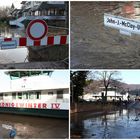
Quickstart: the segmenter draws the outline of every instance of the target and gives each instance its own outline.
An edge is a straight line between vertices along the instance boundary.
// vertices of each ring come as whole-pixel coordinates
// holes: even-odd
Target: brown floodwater
[[[98,139],[123,139],[123,138],[127,139],[131,138],[132,139],[136,138],[140,138],[140,134],[139,129],[140,131],[140,124],[139,126],[140,120],[140,110],[132,110],[120,109],[122,110],[114,111],[115,112],[101,114],[95,115],[96,114],[91,112],[89,113],[78,113],[72,116],[71,119],[71,138],[84,138],[89,139],[87,138]]]
[[[100,2],[93,1],[87,2],[83,2],[77,1],[79,2],[72,1],[71,4],[71,68],[88,69],[98,68],[102,69],[111,69],[115,68],[118,69],[129,68],[127,69],[134,68],[140,68],[140,62],[139,64],[140,56],[140,49],[139,45],[140,35],[131,34],[131,36],[127,36],[122,34],[120,34],[119,30],[112,28],[104,26],[104,13],[106,13],[140,21],[140,2],[135,2],[137,1],[131,2],[118,2],[120,1]]]
[[[16,136],[13,138],[18,139],[31,139],[35,138],[46,139],[48,138],[53,139],[60,138],[58,139],[64,138],[68,138],[69,133],[68,126],[68,120],[66,119],[49,118],[45,117],[27,116],[18,115],[4,114],[0,114],[0,138],[9,138],[10,130],[7,128],[11,128],[16,131]]]

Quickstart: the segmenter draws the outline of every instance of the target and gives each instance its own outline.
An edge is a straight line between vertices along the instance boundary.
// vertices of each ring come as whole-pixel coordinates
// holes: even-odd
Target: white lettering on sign
[[[0,44],[1,49],[13,49],[17,47],[17,43],[16,40],[11,40],[13,41],[1,41]]]
[[[129,32],[137,34],[140,34],[140,22],[132,20],[126,18],[118,17],[120,16],[115,16],[108,14],[104,14],[104,25],[110,27],[122,30],[123,31]]]

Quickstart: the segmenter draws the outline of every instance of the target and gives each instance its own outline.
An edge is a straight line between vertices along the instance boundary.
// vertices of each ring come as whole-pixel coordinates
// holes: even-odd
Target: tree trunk
[[[107,101],[107,91],[108,87],[105,87],[105,99],[104,100],[106,104]]]

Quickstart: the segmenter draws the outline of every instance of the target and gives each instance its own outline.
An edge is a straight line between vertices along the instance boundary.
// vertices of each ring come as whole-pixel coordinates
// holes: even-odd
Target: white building
[[[114,89],[116,88],[108,88],[107,95],[107,100],[109,101],[118,100],[122,99],[120,100],[128,100],[128,92],[127,92],[123,94],[122,94],[116,90]],[[105,92],[104,88],[100,88],[102,89],[102,91],[94,93],[87,93],[83,95],[83,99],[87,101],[97,101],[102,99],[102,96],[105,96]]]

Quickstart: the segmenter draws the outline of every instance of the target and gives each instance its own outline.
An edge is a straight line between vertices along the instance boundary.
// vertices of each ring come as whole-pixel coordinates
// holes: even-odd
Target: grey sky
[[[3,7],[10,6],[11,8],[12,2],[16,8],[20,8],[21,4],[20,4],[22,0],[1,0],[0,3],[0,7]]]

